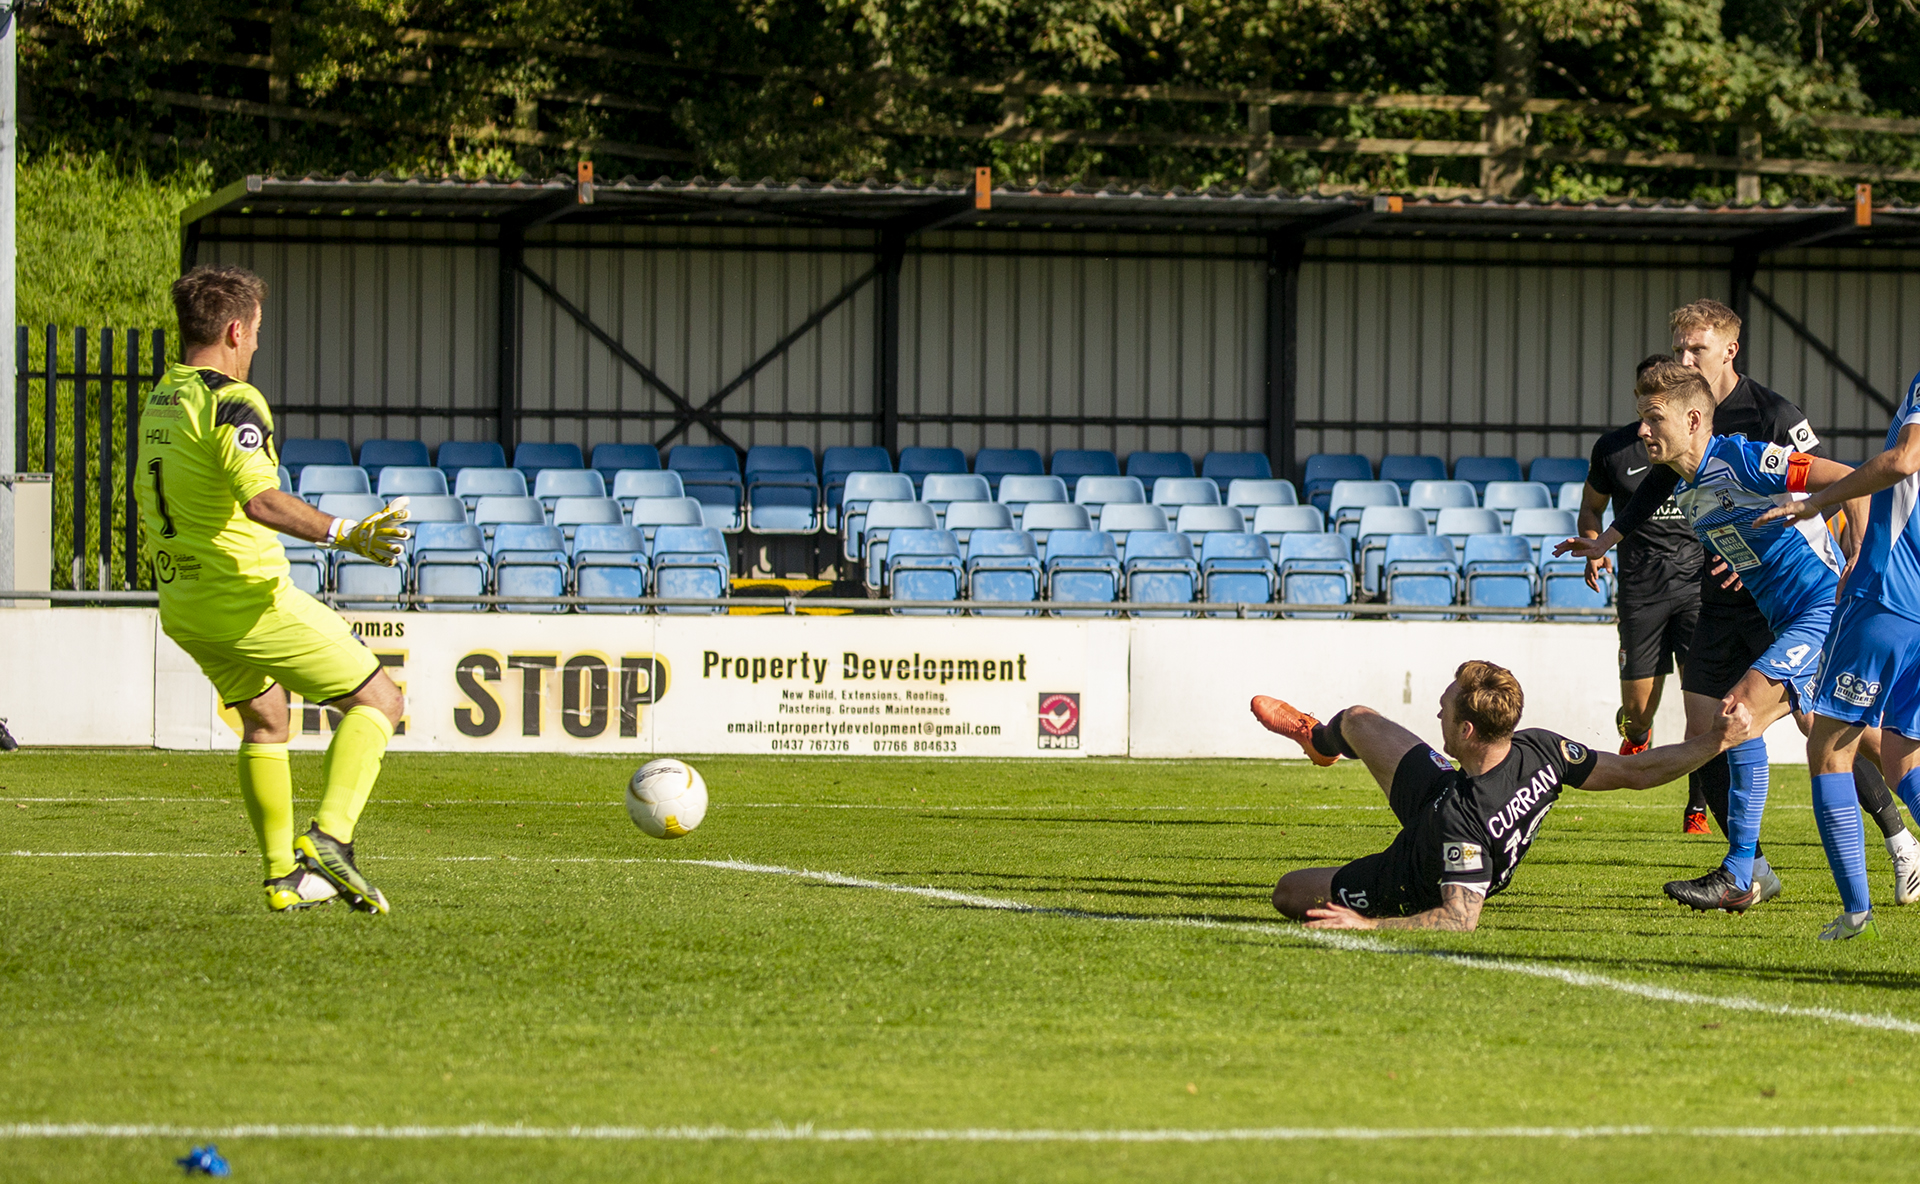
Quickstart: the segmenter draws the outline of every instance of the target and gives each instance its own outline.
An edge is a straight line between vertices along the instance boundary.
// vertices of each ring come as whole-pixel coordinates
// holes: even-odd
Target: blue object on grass
[[[203,1147],[197,1146],[191,1148],[187,1156],[176,1160],[176,1164],[183,1168],[186,1175],[204,1175],[212,1177],[227,1177],[231,1175],[230,1165],[219,1153],[215,1145],[209,1144]]]

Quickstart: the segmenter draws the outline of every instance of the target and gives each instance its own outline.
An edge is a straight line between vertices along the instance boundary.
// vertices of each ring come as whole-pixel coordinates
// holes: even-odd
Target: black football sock
[[[1900,811],[1878,765],[1862,757],[1856,757],[1852,769],[1858,802],[1861,809],[1871,816],[1885,838],[1890,838],[1906,829]]]
[[[1340,755],[1352,759],[1358,759],[1357,754],[1350,748],[1341,731],[1341,722],[1344,715],[1343,711],[1336,714],[1326,723],[1316,725],[1312,730],[1310,737],[1313,747],[1324,756]]]
[[[1694,776],[1707,808],[1713,816],[1723,835],[1727,833],[1728,808],[1731,774],[1730,766],[1725,754],[1721,752],[1699,768]]]
[[[1707,807],[1702,787],[1701,773],[1697,770],[1688,776],[1689,794],[1689,800],[1686,810],[1690,813],[1699,813],[1706,812]]]

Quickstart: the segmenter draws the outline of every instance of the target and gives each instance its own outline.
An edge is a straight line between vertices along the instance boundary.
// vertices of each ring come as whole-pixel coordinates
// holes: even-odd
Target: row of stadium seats
[[[772,534],[806,534],[835,529],[846,480],[852,473],[899,473],[911,483],[916,500],[930,477],[976,476],[985,480],[988,500],[998,499],[1005,479],[1052,478],[1075,501],[1083,478],[1133,477],[1147,496],[1160,503],[1160,483],[1207,480],[1219,487],[1272,479],[1268,458],[1258,453],[1209,452],[1197,470],[1190,455],[1177,452],[1134,452],[1126,458],[1124,475],[1117,454],[1103,450],[1057,450],[1047,463],[1032,449],[980,449],[971,464],[958,448],[902,448],[897,461],[884,447],[829,447],[818,461],[803,447],[761,446],[748,449],[744,463],[731,447],[683,445],[670,450],[665,469],[680,475],[680,493],[708,506],[707,523],[730,534],[743,529]],[[436,459],[420,441],[374,440],[361,445],[358,462],[344,440],[290,438],[281,449],[289,486],[310,497],[327,492],[388,492],[388,471],[399,473],[390,493],[462,495],[461,479],[468,470],[491,472],[495,485],[509,467],[498,443],[451,441],[440,445]],[[1421,487],[1456,484],[1470,488],[1477,503],[1490,489],[1522,481],[1519,462],[1506,457],[1461,457],[1450,479],[1444,461],[1434,456],[1390,455],[1383,458],[1377,478],[1371,460],[1358,454],[1316,454],[1306,459],[1304,488],[1306,502],[1331,511],[1340,485],[1392,485],[1401,497],[1415,499]],[[530,442],[516,448],[512,468],[535,487],[549,474],[576,478],[554,496],[616,496],[622,472],[661,472],[661,456],[653,445],[605,443],[593,448],[591,468],[578,445]],[[1585,460],[1543,456],[1530,465],[1529,480],[1545,487],[1576,487],[1586,478]],[[600,476],[598,492],[585,490],[586,473]],[[486,489],[487,494],[527,496],[527,490]],[[440,488],[426,470],[437,470],[445,480]]]
[[[311,593],[335,592],[342,608],[370,610],[395,607],[393,603],[355,597],[391,597],[406,593],[424,596],[583,597],[726,597],[730,586],[730,559],[721,533],[704,525],[664,525],[649,533],[625,524],[582,524],[569,534],[554,526],[535,523],[500,523],[489,536],[478,526],[462,522],[418,522],[399,565],[387,567],[348,553],[325,551],[282,534],[294,583]],[[566,605],[505,604],[500,611],[553,613],[570,611]],[[426,611],[486,612],[486,604],[421,604]],[[578,612],[642,612],[638,605],[582,605]],[[719,607],[662,607],[661,612],[720,612]]]

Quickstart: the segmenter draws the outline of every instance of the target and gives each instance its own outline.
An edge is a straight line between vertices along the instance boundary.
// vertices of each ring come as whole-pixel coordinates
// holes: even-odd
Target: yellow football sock
[[[322,831],[344,843],[352,842],[355,825],[380,771],[385,751],[394,729],[384,712],[365,705],[351,708],[343,716],[326,751],[322,768],[323,790],[315,821]]]
[[[286,743],[262,743],[242,742],[239,751],[238,778],[248,817],[259,843],[265,878],[275,879],[294,871],[292,789],[288,749]]]

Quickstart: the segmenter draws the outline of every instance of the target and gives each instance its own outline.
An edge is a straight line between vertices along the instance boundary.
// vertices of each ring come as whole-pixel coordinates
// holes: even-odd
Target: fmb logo
[[[1039,725],[1037,746],[1041,749],[1077,750],[1080,746],[1080,695],[1076,693],[1041,693],[1039,697],[1038,717]]]

